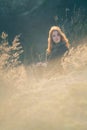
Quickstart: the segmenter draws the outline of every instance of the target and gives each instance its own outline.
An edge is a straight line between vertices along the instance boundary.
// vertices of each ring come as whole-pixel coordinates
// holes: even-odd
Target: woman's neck
[[[61,43],[61,41],[57,43],[53,42],[53,44],[57,45]]]

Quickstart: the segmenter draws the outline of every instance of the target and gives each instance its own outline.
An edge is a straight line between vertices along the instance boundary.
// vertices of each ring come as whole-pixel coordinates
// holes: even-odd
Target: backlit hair
[[[47,53],[51,53],[52,45],[53,40],[52,39],[52,35],[53,31],[58,31],[59,35],[61,36],[61,41],[65,42],[66,47],[69,48],[70,45],[68,40],[66,36],[62,31],[60,28],[61,27],[56,26],[52,26],[49,31],[48,42],[48,44]]]

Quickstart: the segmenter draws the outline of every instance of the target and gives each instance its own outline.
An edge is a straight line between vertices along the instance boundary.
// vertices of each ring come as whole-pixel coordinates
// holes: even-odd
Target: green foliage
[[[79,8],[79,9],[74,8],[72,12],[70,9],[66,8],[65,11],[65,17],[58,19],[58,17],[57,15],[55,21],[59,26],[59,23],[62,29],[65,33],[69,39],[70,43],[76,43],[83,39],[83,38],[87,36],[87,17],[84,9]]]

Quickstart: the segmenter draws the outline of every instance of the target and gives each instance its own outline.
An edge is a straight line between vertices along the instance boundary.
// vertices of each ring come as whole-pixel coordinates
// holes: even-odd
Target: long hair
[[[60,28],[61,27],[56,26],[52,26],[49,31],[48,40],[48,45],[47,52],[48,54],[51,53],[53,40],[52,39],[52,35],[53,31],[58,31],[58,32],[61,37],[61,41],[65,42],[66,47],[69,48],[70,45],[68,40],[66,36],[62,31]]]

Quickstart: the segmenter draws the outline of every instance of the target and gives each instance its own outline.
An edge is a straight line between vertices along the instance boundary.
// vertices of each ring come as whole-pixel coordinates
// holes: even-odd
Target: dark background
[[[70,39],[71,43],[72,41],[71,35],[69,35],[70,32],[66,30],[68,30],[72,31],[74,29],[70,30],[74,26],[79,23],[76,23],[71,27],[71,24],[69,27],[69,23],[71,20],[71,16],[74,16],[75,11],[79,10],[81,17],[78,16],[81,22],[81,27],[85,20],[85,27],[87,27],[86,25],[87,19],[87,1],[85,0],[7,0],[0,0],[0,33],[4,32],[3,31],[7,33],[9,37],[9,39],[10,45],[12,40],[16,35],[21,34],[20,40],[24,50],[24,54],[22,58],[23,58],[23,62],[27,64],[31,62],[40,60],[39,58],[39,54],[42,55],[42,59],[44,59],[44,56],[43,56],[47,47],[47,43],[48,33],[49,30],[52,25],[57,25],[61,27],[64,25],[65,32]],[[85,33],[82,35],[87,35],[85,30]],[[74,35],[74,31],[70,33],[73,33]],[[75,21],[77,22],[79,20]],[[67,24],[66,22],[67,20]]]

